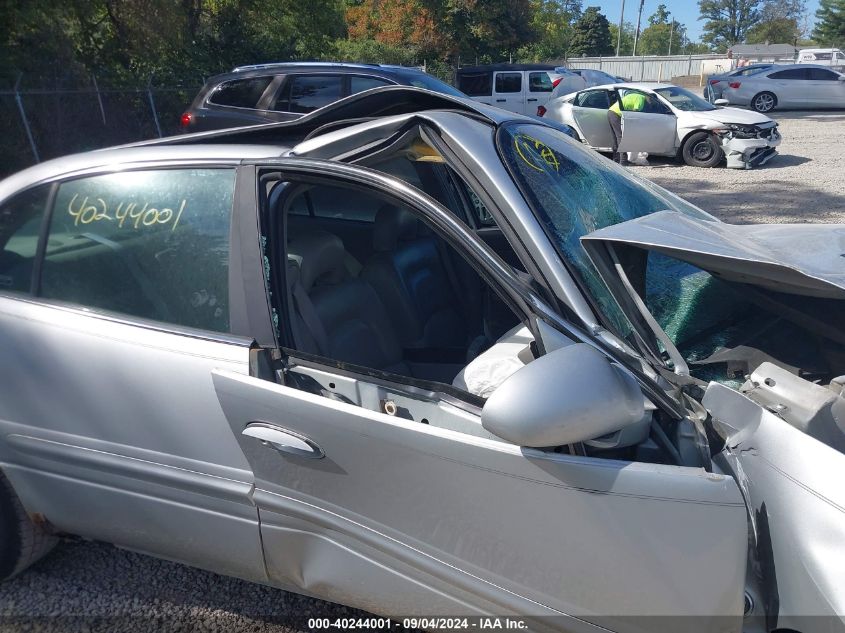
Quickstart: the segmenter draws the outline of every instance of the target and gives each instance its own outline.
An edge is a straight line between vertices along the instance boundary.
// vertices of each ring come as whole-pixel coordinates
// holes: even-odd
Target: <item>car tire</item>
[[[688,137],[684,143],[682,150],[682,158],[687,165],[708,168],[714,167],[719,164],[723,156],[723,151],[716,138],[713,134],[703,131],[692,134]]]
[[[772,92],[761,92],[754,96],[751,101],[751,108],[760,113],[767,113],[773,110],[777,104],[777,98]]]
[[[46,555],[57,544],[57,539],[42,526],[33,522],[25,511],[18,498],[4,474],[0,471],[0,582],[12,578],[20,573]]]

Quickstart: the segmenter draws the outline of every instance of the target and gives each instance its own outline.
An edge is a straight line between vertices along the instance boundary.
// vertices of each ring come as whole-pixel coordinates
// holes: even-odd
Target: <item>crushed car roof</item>
[[[457,112],[494,125],[508,120],[521,119],[538,123],[537,119],[532,119],[471,100],[409,86],[389,86],[362,92],[338,101],[291,121],[172,136],[60,157],[31,167],[0,181],[0,200],[27,186],[33,185],[61,174],[84,171],[118,163],[197,159],[206,162],[279,157],[302,141],[326,131],[391,116],[435,110]]]
[[[334,102],[294,120],[175,136],[132,144],[131,146],[218,143],[262,143],[293,144],[325,127],[334,127],[353,124],[377,118],[433,110],[448,110],[460,112],[496,124],[513,119],[537,120],[503,110],[466,98],[448,95],[420,88],[399,85],[376,88],[356,94]]]

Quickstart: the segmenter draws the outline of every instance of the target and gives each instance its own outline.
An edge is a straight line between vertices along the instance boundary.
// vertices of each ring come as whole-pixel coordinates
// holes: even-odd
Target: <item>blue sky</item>
[[[645,0],[641,24],[646,25],[648,16],[652,15],[659,4],[666,4],[669,10],[679,22],[685,25],[688,30],[688,37],[692,40],[698,40],[702,33],[703,21],[698,21],[699,12],[697,0]],[[583,4],[584,8],[591,6],[599,6],[601,10],[608,18],[611,23],[618,24],[622,0],[584,0]],[[625,0],[625,20],[635,24],[636,22],[639,0]],[[807,7],[811,20],[811,26],[818,4],[818,0],[807,0]]]

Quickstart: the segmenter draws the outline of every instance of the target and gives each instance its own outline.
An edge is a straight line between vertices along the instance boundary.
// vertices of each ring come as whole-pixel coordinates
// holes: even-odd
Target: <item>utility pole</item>
[[[637,23],[633,47],[632,55],[636,57],[636,52],[640,30],[641,18],[644,2],[646,0],[640,0],[639,8],[638,12]]]
[[[619,21],[617,42],[616,51],[617,58],[620,54],[621,41],[623,29],[623,20],[624,16],[625,0],[621,0],[621,4],[620,17]]]
[[[668,50],[668,55],[671,56],[672,44],[674,25],[675,21],[673,17],[671,20],[670,27],[670,34]]]

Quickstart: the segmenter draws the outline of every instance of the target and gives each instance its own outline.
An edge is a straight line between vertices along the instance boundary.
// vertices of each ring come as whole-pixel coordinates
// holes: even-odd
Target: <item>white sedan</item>
[[[622,111],[622,135],[619,151],[646,152],[652,155],[681,157],[689,166],[712,167],[726,159],[727,167],[746,168],[765,163],[774,156],[781,139],[776,122],[762,114],[738,108],[721,107],[719,99],[715,105],[680,87],[668,84],[620,83],[589,88],[551,101],[546,106],[545,117],[571,126],[586,145],[603,152],[612,151],[613,135],[607,119],[607,109],[626,94],[637,92],[646,97],[643,111]]]

